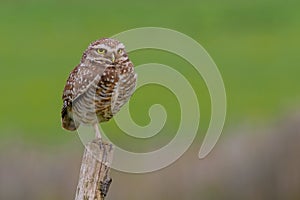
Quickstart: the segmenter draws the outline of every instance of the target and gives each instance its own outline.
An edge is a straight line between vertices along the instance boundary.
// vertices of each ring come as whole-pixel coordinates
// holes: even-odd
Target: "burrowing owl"
[[[61,112],[62,122],[62,127],[68,130],[74,131],[78,128],[80,124],[91,125],[95,128],[96,137],[101,138],[97,123],[110,120],[130,98],[135,89],[137,76],[132,63],[129,59],[125,50],[125,46],[117,40],[108,38],[103,38],[90,44],[83,54],[80,64],[71,71],[64,89],[62,98],[63,100],[63,107]]]

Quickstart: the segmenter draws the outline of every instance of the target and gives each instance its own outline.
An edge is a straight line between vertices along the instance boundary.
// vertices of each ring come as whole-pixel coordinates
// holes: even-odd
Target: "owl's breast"
[[[123,105],[128,101],[134,91],[136,84],[136,75],[134,71],[133,66],[128,66],[120,67],[110,66],[112,67],[107,67],[102,76],[97,88],[95,100],[96,113],[100,122],[103,121],[107,121],[120,110]]]
[[[115,88],[113,95],[112,102],[111,111],[112,109],[112,114],[115,115],[121,108],[124,104],[128,102],[134,91],[136,86],[136,74],[133,72],[129,72],[131,73],[121,74],[119,76],[119,80],[116,85]]]

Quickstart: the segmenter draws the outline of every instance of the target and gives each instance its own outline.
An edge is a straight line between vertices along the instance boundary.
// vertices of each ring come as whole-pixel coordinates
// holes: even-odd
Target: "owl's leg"
[[[95,135],[97,139],[101,139],[101,134],[97,123],[96,122],[93,126],[93,127],[95,131]]]

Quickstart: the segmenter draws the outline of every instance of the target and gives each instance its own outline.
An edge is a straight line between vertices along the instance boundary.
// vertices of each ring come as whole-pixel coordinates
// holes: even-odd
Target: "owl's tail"
[[[76,127],[75,121],[67,115],[63,117],[62,118],[62,127],[67,130],[71,131],[75,131],[78,127],[77,125]]]
[[[67,130],[71,131],[75,131],[78,127],[78,123],[77,126],[75,122],[70,116],[68,113],[68,109],[67,106],[63,106],[61,113],[61,117],[62,117],[61,119],[62,127]]]

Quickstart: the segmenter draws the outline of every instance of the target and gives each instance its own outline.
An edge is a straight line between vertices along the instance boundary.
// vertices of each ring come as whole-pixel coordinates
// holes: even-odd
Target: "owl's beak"
[[[114,64],[115,60],[115,57],[114,52],[111,57],[111,60]]]

